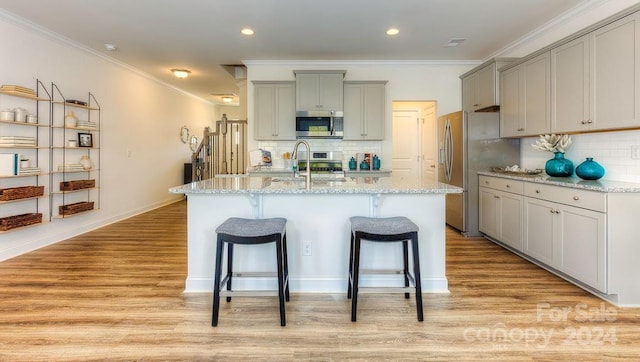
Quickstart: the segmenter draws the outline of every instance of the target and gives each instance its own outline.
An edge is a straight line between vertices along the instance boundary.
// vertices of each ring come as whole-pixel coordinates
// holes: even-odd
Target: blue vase
[[[603,177],[605,172],[603,167],[599,164],[592,159],[594,158],[587,157],[585,161],[576,167],[576,175],[581,178],[585,180],[597,180]]]
[[[549,176],[560,177],[567,177],[572,176],[574,169],[573,163],[569,160],[564,157],[564,153],[560,152],[555,152],[554,157],[546,162],[545,167],[545,171]]]

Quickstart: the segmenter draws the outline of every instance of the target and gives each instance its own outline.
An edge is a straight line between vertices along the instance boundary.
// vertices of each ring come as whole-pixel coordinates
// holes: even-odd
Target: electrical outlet
[[[640,159],[640,145],[634,145],[632,146],[631,147],[631,159]]]
[[[312,241],[303,241],[303,256],[311,256],[312,254]]]

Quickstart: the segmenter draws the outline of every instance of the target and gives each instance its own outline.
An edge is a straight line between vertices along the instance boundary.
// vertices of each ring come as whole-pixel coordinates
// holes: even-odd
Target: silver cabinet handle
[[[496,199],[500,199],[500,197],[496,195],[494,195],[495,200]]]
[[[511,187],[508,183],[506,186],[506,188],[510,188]]]
[[[573,200],[577,200],[575,201],[579,200],[579,197],[578,196],[574,196],[573,199]]]
[[[518,128],[517,131],[524,131],[524,128]]]

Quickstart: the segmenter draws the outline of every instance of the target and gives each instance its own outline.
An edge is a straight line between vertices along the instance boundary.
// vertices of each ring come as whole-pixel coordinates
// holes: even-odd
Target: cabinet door
[[[343,74],[319,74],[319,93],[318,102],[320,109],[329,111],[334,110],[343,110]]]
[[[591,36],[591,80],[591,111],[595,129],[606,129],[636,127],[640,124],[640,98],[637,94],[640,89],[640,25],[638,21],[639,14],[635,13],[594,31]]]
[[[343,138],[346,140],[360,140],[364,138],[363,124],[362,123],[364,119],[364,89],[361,84],[344,84],[344,134]]]
[[[554,240],[556,232],[554,220],[556,215],[555,204],[546,201],[525,197],[524,200],[524,219],[525,219],[523,252],[528,255],[552,267],[556,265],[556,260],[554,244]]]
[[[524,130],[519,134],[523,136],[531,136],[549,132],[550,128],[550,54],[547,52],[522,64],[524,80],[522,85],[524,94]]]
[[[276,135],[274,128],[275,117],[276,113],[276,90],[274,84],[255,84],[255,120],[254,124],[255,130],[255,138],[258,140],[268,140],[273,139]]]
[[[385,129],[385,84],[364,84],[364,108],[363,131],[367,140],[380,140],[384,139]]]
[[[496,99],[496,83],[495,79],[496,67],[495,63],[487,66],[478,71],[477,89],[477,102],[478,106],[475,108],[478,109],[485,108],[497,104]]]
[[[501,88],[500,95],[501,99],[500,118],[500,137],[519,137],[525,129],[521,126],[521,118],[523,113],[524,101],[520,86],[522,69],[519,65],[500,73]]]
[[[462,86],[463,110],[468,111],[475,111],[479,105],[478,102],[478,73],[476,72],[462,79]]]
[[[591,124],[591,119],[589,107],[589,36],[584,36],[559,47],[551,50],[551,131],[556,133],[565,132],[572,132],[588,130]]]
[[[522,250],[522,220],[523,198],[521,195],[514,194],[503,192],[499,192],[500,212],[498,225],[499,229],[499,240],[520,251]]]
[[[276,126],[275,139],[280,140],[296,140],[295,111],[295,84],[291,83],[292,84],[276,84],[276,110],[275,114],[276,118]]]
[[[319,109],[318,97],[319,87],[319,79],[317,74],[296,74],[296,110],[305,111],[314,110]]]
[[[499,208],[500,199],[495,191],[484,187],[479,187],[479,230],[489,236],[499,240],[498,226]]]
[[[568,206],[558,205],[558,241],[560,248],[559,262],[558,269],[584,283],[606,293],[606,275],[605,232],[605,218],[603,213]]]

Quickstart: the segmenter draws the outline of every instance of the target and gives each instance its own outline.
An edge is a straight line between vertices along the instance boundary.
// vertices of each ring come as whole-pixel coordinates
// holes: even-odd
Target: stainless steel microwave
[[[344,120],[342,111],[298,111],[296,114],[296,138],[330,138],[339,139],[343,138],[344,132]]]

